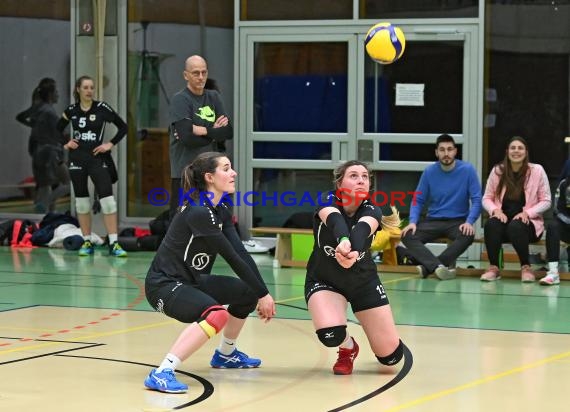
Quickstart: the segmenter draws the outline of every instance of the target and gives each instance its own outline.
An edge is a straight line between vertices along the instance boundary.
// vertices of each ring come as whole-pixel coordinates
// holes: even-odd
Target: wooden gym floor
[[[488,284],[467,277],[444,282],[431,278],[423,280],[409,274],[381,274],[403,340],[414,355],[395,367],[382,367],[371,353],[363,333],[351,314],[349,329],[362,347],[352,376],[333,376],[331,369],[337,353],[321,345],[315,336],[303,298],[303,269],[273,269],[270,255],[254,255],[275,299],[279,302],[277,318],[267,324],[250,317],[238,342],[240,349],[263,360],[262,368],[251,370],[215,370],[209,367],[209,359],[218,342],[217,336],[182,366],[178,376],[191,387],[187,394],[169,395],[146,390],[142,383],[150,368],[160,362],[183,325],[151,310],[144,297],[144,277],[153,253],[131,253],[127,259],[110,258],[100,248],[93,257],[79,258],[75,253],[49,249],[17,250],[1,247],[0,254],[0,411],[110,411],[302,411],[565,411],[570,362],[570,282],[549,288],[510,279]],[[222,259],[218,259],[214,272],[221,274],[232,273]]]

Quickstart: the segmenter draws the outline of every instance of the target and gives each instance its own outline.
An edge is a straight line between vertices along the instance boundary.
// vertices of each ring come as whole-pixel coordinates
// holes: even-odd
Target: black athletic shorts
[[[104,158],[100,156],[95,156],[88,154],[73,153],[73,157],[70,153],[69,172],[73,186],[75,197],[89,197],[88,184],[88,176],[92,180],[99,198],[104,198],[113,195],[112,186],[112,179],[107,165]]]
[[[145,286],[146,297],[150,305],[156,310],[183,323],[191,323],[197,321],[208,307],[219,305],[229,305],[227,310],[234,317],[244,319],[255,310],[258,299],[251,289],[239,278],[206,274],[201,276],[198,286],[181,282],[164,274],[149,272],[146,279]]]
[[[354,278],[351,282],[335,283],[328,281],[319,280],[307,274],[305,282],[305,299],[307,303],[311,296],[315,293],[322,290],[327,290],[338,293],[345,297],[350,304],[353,312],[357,312],[390,304],[388,298],[380,279],[377,275],[364,278]]]

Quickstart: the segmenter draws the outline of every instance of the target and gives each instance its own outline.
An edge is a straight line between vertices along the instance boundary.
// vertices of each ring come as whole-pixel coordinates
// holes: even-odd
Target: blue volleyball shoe
[[[149,389],[167,393],[185,393],[188,389],[188,385],[181,382],[177,381],[174,371],[171,369],[165,369],[161,372],[156,372],[156,369],[153,369],[145,380],[144,383],[145,387]]]
[[[262,360],[254,358],[251,358],[246,354],[235,349],[231,354],[225,355],[216,350],[211,360],[210,365],[214,368],[233,368],[237,369],[244,368],[256,368],[260,366]]]

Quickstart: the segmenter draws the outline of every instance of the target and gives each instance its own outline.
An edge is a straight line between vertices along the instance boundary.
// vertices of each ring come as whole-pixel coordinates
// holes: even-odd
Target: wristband
[[[343,237],[342,237],[338,239],[338,243],[340,243],[345,240],[349,240],[349,237],[345,236]]]

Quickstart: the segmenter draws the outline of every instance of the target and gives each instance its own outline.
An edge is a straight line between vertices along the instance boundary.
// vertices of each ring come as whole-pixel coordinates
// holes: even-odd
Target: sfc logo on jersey
[[[82,141],[93,141],[93,142],[97,140],[97,136],[94,132],[90,131],[87,132],[79,134],[79,135],[80,136],[75,138]]]

